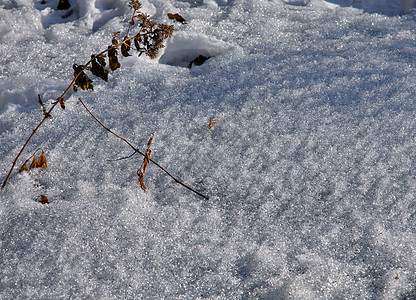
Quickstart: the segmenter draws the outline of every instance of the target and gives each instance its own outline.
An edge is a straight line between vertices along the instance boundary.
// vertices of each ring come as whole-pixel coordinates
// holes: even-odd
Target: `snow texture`
[[[49,168],[13,174],[0,196],[0,299],[416,299],[416,59],[414,2],[410,1],[186,0],[143,0],[143,9],[157,21],[172,24],[166,13],[180,13],[189,23],[175,23],[174,34],[156,60],[135,56],[119,59],[123,67],[110,74],[109,84],[94,78],[94,91],[69,92],[65,110],[57,109],[30,142],[18,165],[40,146],[46,153]],[[36,98],[39,93],[48,108],[72,80],[72,63],[82,64],[110,43],[113,31],[126,31],[131,14],[127,1],[72,0],[70,10],[56,11],[58,1],[0,0],[0,178],[3,182],[17,153],[43,115]],[[211,197],[207,201],[180,186],[151,164],[143,177],[148,189],[140,190],[136,172],[142,158],[137,155],[125,160],[107,161],[130,155],[132,150],[97,124],[78,102],[78,96],[110,128],[143,149],[154,131],[151,157],[190,186]],[[200,66],[186,67],[198,54],[211,57]],[[212,115],[218,128],[206,129]],[[46,195],[51,204],[40,204],[40,195]]]
[[[362,9],[365,11],[372,13],[378,13],[385,14],[391,16],[396,15],[400,15],[409,13],[412,9],[416,8],[416,0],[356,0],[326,0],[329,2],[343,6],[351,6]]]

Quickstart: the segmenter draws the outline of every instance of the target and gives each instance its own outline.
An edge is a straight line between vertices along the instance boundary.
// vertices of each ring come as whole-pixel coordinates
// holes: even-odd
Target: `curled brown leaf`
[[[120,64],[117,57],[118,53],[116,49],[111,46],[109,46],[108,50],[109,66],[112,71],[116,70],[116,69],[120,68]]]
[[[46,157],[44,152],[42,149],[42,152],[39,158],[37,163],[37,167],[39,167],[43,169],[46,169],[47,167],[48,166]]]
[[[183,24],[187,24],[187,22],[182,16],[177,13],[173,14],[172,13],[168,13],[167,15],[169,19],[170,19],[174,20]]]
[[[89,89],[93,90],[93,81],[85,74],[84,69],[85,69],[84,66],[75,64],[73,66],[74,71],[75,83],[76,87],[77,86],[83,90],[87,90]]]
[[[131,43],[130,39],[129,39],[126,37],[123,42],[121,46],[121,54],[125,57],[131,56],[128,52],[130,49]]]
[[[142,163],[139,168],[137,172],[138,178],[138,180],[142,189],[146,191],[146,187],[143,181],[144,174],[146,170],[148,164],[150,160],[150,155],[151,153],[150,146],[152,142],[154,136],[154,132],[147,143],[147,148],[144,154],[144,158]]]
[[[98,58],[93,55],[92,57],[91,66],[90,70],[92,74],[100,78],[106,82],[108,82],[108,75],[109,71],[105,66],[105,60],[103,59]]]

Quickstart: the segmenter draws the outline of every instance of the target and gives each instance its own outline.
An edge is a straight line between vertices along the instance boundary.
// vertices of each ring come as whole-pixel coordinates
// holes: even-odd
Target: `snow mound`
[[[60,91],[64,90],[65,86],[61,82],[57,82],[53,80],[49,79],[48,83],[45,82],[34,85],[20,84],[8,84],[9,87],[4,89],[0,91],[0,115],[5,112],[8,105],[13,106],[18,109],[25,109],[23,110],[31,109],[31,107],[38,107],[37,100],[37,96],[39,93],[44,101],[56,98],[56,95],[60,94]],[[35,82],[36,81],[32,78],[27,80],[27,82],[31,81]]]
[[[306,6],[308,5],[310,1],[308,0],[284,0],[282,1],[286,4],[297,6]]]
[[[184,67],[188,67],[191,61],[201,55],[208,57],[213,57],[222,54],[231,48],[231,45],[219,40],[200,33],[188,32],[178,32],[167,42],[165,51],[159,60],[160,63],[165,64]]]
[[[32,100],[37,98],[34,97],[35,93],[34,89],[32,88],[26,88],[26,89],[22,91],[10,90],[4,90],[0,92],[0,111],[1,111],[5,108],[8,103],[12,103],[15,104],[22,106],[27,106],[32,105],[34,104]]]
[[[92,31],[96,31],[112,19],[116,17],[124,15],[126,4],[120,0],[79,0],[77,1],[68,1],[71,5],[70,8],[63,10],[57,10],[57,1],[44,1],[44,3],[36,3],[36,8],[42,11],[42,26],[46,29],[55,24],[71,22],[77,20],[82,20]]]

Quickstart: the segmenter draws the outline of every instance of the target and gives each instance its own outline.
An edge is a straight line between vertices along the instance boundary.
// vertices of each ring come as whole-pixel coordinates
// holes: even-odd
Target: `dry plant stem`
[[[45,121],[47,119],[48,119],[52,112],[59,102],[60,101],[55,101],[51,107],[40,122],[35,128],[32,132],[30,136],[28,138],[13,162],[8,174],[1,187],[1,191],[4,188],[7,183],[16,164],[18,159],[28,144],[37,131]],[[77,79],[80,75],[79,73],[72,81],[58,99],[63,98],[71,88],[74,84]],[[83,70],[85,70],[86,69],[88,64],[91,63],[92,59],[90,59],[88,63],[84,66]],[[103,53],[109,50],[108,49],[102,52]]]
[[[129,26],[126,32],[125,36],[129,36],[128,35],[132,26],[132,23],[130,22],[134,22],[134,18],[136,14],[136,10],[134,10],[133,13],[133,15],[129,23]]]
[[[31,139],[35,134],[40,127],[44,122],[45,120],[49,118],[48,115],[50,115],[51,112],[59,102],[54,103],[52,106],[44,117],[41,121],[35,128],[32,132],[28,139],[27,139],[25,143],[22,147],[20,151],[13,162],[10,170],[8,174],[1,187],[1,191],[4,188],[7,183],[16,164],[18,159],[28,144]]]
[[[28,138],[18,154],[15,158],[10,169],[8,174],[1,187],[1,191],[4,188],[8,181],[15,166],[19,158],[30,141],[37,131],[45,121],[47,119],[48,119],[51,114],[51,113],[56,106],[59,102],[60,101],[57,101],[53,103],[53,104],[46,114],[45,113],[44,117],[32,132],[30,136]],[[78,72],[80,73],[76,76],[74,78],[63,93],[62,93],[60,97],[56,98],[59,99],[64,98],[64,97],[73,86],[76,81],[81,74],[81,72]],[[116,45],[113,45],[112,47],[102,51],[97,56],[101,55],[111,50],[116,48],[127,41],[131,39],[131,38],[128,39]],[[91,59],[83,66],[82,71],[86,70],[89,64],[91,63],[93,59]]]
[[[130,155],[128,156],[115,159],[107,159],[107,161],[112,162],[119,161],[130,158],[136,154],[137,153],[136,151],[134,152]]]
[[[52,112],[59,102],[60,101],[55,101],[51,107],[40,122],[35,128],[32,132],[31,134],[28,138],[18,154],[15,158],[10,169],[8,174],[1,187],[1,191],[4,188],[7,183],[16,164],[18,159],[30,141],[37,131],[45,121],[47,119],[48,119]],[[75,77],[66,89],[61,95],[58,99],[63,98],[74,84],[76,80],[80,74],[79,75]],[[85,65],[84,70],[85,70],[87,65],[93,60],[91,60]]]
[[[74,87],[78,78],[82,75],[85,76],[84,71],[90,68],[90,66],[95,59],[110,51],[118,48],[123,45],[130,49],[130,40],[134,39],[135,37],[128,38],[128,34],[131,28],[134,23],[134,17],[139,16],[139,12],[138,8],[134,7],[133,15],[125,37],[122,42],[116,42],[111,46],[104,50],[98,54],[92,56],[90,60],[85,64],[79,66],[81,67],[76,74],[71,82],[66,89],[56,101],[52,103],[52,105],[47,113],[41,101],[40,102],[42,106],[44,115],[43,119],[42,119],[34,129],[28,138],[15,158],[10,169],[8,174],[1,187],[1,191],[5,187],[16,165],[19,158],[29,143],[32,138],[45,121],[47,119],[51,117],[51,113],[58,103],[64,108],[63,104],[65,101],[64,97],[72,87]],[[197,194],[207,199],[207,197],[193,190],[185,185],[175,178],[155,162],[150,160],[169,175],[177,182],[189,189],[193,191]],[[119,136],[115,134],[117,136],[121,139],[130,145],[137,153],[143,154],[126,140]],[[139,2],[135,0],[131,0],[132,6],[139,4]],[[141,26],[140,32],[145,31],[145,27]],[[146,29],[146,34],[149,33]],[[140,51],[138,47],[136,50]],[[151,51],[148,48],[147,51]],[[157,54],[157,47],[156,52]],[[150,54],[147,55],[151,56]],[[99,124],[103,125],[102,123]]]
[[[127,140],[121,136],[111,130],[102,123],[88,108],[81,98],[78,98],[78,99],[90,115],[105,129],[109,132],[122,140],[132,148],[135,152],[135,153],[139,153],[140,155],[145,156],[146,155],[134,146]],[[210,198],[188,186],[176,178],[164,168],[155,161],[149,157],[149,161],[156,165],[158,167],[168,175],[177,183],[181,185],[187,189],[207,200]]]

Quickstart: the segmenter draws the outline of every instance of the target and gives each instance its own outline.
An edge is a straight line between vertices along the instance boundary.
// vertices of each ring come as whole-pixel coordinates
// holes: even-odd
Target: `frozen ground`
[[[143,9],[160,22],[172,23],[165,14],[179,12],[189,24],[175,23],[176,31],[157,60],[134,56],[120,60],[123,67],[110,75],[110,83],[96,81],[94,91],[79,92],[68,98],[66,110],[55,110],[53,120],[47,122],[36,135],[24,155],[26,159],[38,146],[45,150],[49,165],[45,171],[15,172],[0,196],[0,299],[416,299],[416,100],[415,15],[370,14],[351,6],[358,1],[175,0],[143,0]],[[71,1],[73,11],[55,11],[58,1],[0,0],[0,178],[3,182],[14,157],[43,114],[36,100],[39,93],[49,106],[72,79],[72,63],[81,64],[110,43],[112,32],[125,29],[130,14],[126,1]],[[129,148],[96,124],[76,99],[80,96],[105,124],[143,149],[154,130],[152,157],[188,184],[211,197],[207,201],[182,188],[151,164],[145,174],[146,192],[140,191],[136,173],[141,157],[113,162],[106,161],[132,154]],[[189,61],[201,54],[212,57],[203,64],[188,70]],[[216,119],[219,127],[206,131],[211,115]],[[51,204],[39,204],[40,195],[47,195]],[[359,4],[375,9],[374,1],[363,1]],[[390,0],[389,5],[397,4],[404,10],[404,2]]]

